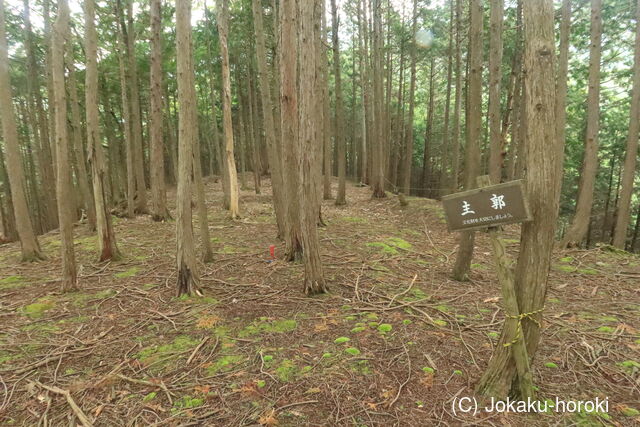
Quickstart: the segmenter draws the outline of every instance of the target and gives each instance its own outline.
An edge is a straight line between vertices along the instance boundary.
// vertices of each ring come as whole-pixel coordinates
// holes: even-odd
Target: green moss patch
[[[55,307],[56,303],[52,300],[44,298],[41,298],[36,302],[22,307],[20,310],[23,314],[28,316],[33,319],[37,319],[42,317],[45,312]]]
[[[144,349],[137,353],[134,357],[135,358],[146,364],[152,363],[161,359],[168,358],[172,356],[180,354],[192,349],[199,344],[199,340],[193,337],[186,335],[180,335],[174,339],[171,343],[158,346],[158,345],[151,346]]]
[[[18,288],[27,285],[23,282],[26,280],[23,276],[13,275],[9,276],[0,279],[0,290],[5,290]]]
[[[225,372],[229,371],[239,364],[245,361],[245,357],[241,355],[224,355],[218,358],[218,359],[206,368],[208,375],[214,375],[220,372]]]
[[[114,274],[114,277],[119,278],[126,278],[134,276],[139,272],[139,268],[137,267],[132,267],[125,271]]]
[[[262,318],[253,322],[238,333],[238,336],[242,338],[260,334],[263,333],[280,333],[291,332],[297,328],[297,324],[296,320],[290,319],[286,319],[271,321],[266,320],[266,318]]]

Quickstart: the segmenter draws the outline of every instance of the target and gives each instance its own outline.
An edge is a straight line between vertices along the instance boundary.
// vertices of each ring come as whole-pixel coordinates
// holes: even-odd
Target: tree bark
[[[191,180],[193,169],[193,152],[196,135],[196,103],[191,34],[191,0],[176,0],[176,51],[177,55],[179,119],[179,134],[178,143],[179,147],[178,164],[179,171],[177,188],[176,217],[177,265],[178,270],[177,285],[177,292],[178,296],[185,294],[189,295],[201,293],[198,288],[199,280],[196,261],[192,219],[192,188]]]
[[[475,188],[475,182],[480,170],[480,146],[482,126],[482,59],[483,9],[481,0],[471,0],[470,9],[469,46],[469,77],[468,98],[467,142],[465,152],[465,190]],[[460,234],[460,238],[456,261],[453,271],[453,279],[461,281],[468,280],[468,275],[473,252],[475,237],[475,231],[465,231]]]
[[[35,48],[34,38],[30,18],[30,6],[28,0],[24,0],[25,43],[27,63],[27,88],[30,95],[37,123],[34,123],[34,129],[37,133],[38,139],[37,143],[40,161],[39,166],[41,177],[41,184],[55,182],[51,149],[51,143],[48,120],[43,104],[42,96],[39,87],[39,70]],[[57,227],[58,223],[55,195],[55,191],[43,191],[44,211],[45,211],[44,226],[47,231]]]
[[[462,0],[456,0],[456,21],[455,62],[455,101],[453,122],[451,164],[452,168],[450,183],[448,187],[451,192],[458,192],[459,184],[460,143],[461,112],[462,102],[462,55],[461,50],[462,28]]]
[[[34,261],[44,259],[30,219],[26,196],[24,190],[26,182],[21,158],[11,90],[8,64],[9,66],[4,6],[4,0],[0,0],[0,119],[2,123],[3,137],[6,153],[6,166],[11,192],[11,200],[13,207],[16,228],[20,241],[23,261]]]
[[[231,109],[231,88],[229,62],[228,45],[227,39],[228,37],[229,9],[229,0],[218,0],[217,5],[218,18],[217,22],[222,63],[223,111],[224,149],[225,168],[226,176],[229,187],[229,208],[230,214],[233,219],[239,218],[238,180],[234,155],[234,144],[233,129]]]
[[[455,5],[453,0],[450,0],[449,39],[447,52],[448,56],[447,67],[447,80],[444,115],[443,136],[442,148],[441,159],[442,157],[440,175],[439,179],[440,187],[437,194],[441,196],[449,194],[451,192],[447,187],[450,180],[450,175],[449,168],[451,163],[449,154],[451,137],[450,133],[450,115],[453,69],[453,50],[454,28],[454,17]],[[423,175],[423,188],[424,186],[424,177]],[[423,164],[423,173],[424,171],[424,162]]]
[[[561,243],[561,247],[571,247],[581,245],[586,236],[589,225],[592,208],[595,182],[598,166],[598,149],[600,86],[601,49],[602,23],[601,14],[602,0],[591,0],[591,36],[589,70],[589,85],[587,99],[587,127],[584,148],[584,152],[575,213],[571,224]]]
[[[372,70],[373,78],[373,117],[374,131],[372,137],[372,176],[371,185],[373,198],[382,198],[386,197],[385,189],[384,152],[384,143],[383,139],[384,131],[383,101],[384,103],[382,77],[383,79],[382,60],[382,45],[381,0],[372,0],[373,16],[373,38],[372,42],[373,64]]]
[[[412,25],[412,38],[410,48],[410,76],[409,99],[409,110],[407,128],[404,157],[402,191],[405,195],[410,195],[411,180],[412,174],[414,135],[414,121],[415,99],[416,75],[416,42],[415,38],[417,31],[417,0],[413,0]]]
[[[559,178],[560,160],[555,149],[549,149],[549,142],[556,139],[555,118],[556,107],[555,85],[556,71],[555,67],[554,12],[552,0],[528,0],[523,2],[525,40],[526,44],[524,57],[526,102],[525,112],[527,124],[525,136],[526,156],[528,160],[526,186],[533,220],[523,224],[520,249],[515,275],[517,299],[520,313],[534,313],[521,320],[522,336],[526,343],[528,356],[532,359],[537,349],[540,337],[540,325],[546,294],[560,194],[559,187],[556,182]],[[476,390],[483,395],[503,399],[510,395],[521,396],[520,389],[522,378],[518,379],[511,346],[507,345],[504,330],[488,366]]]
[[[280,143],[276,138],[276,130],[274,120],[274,109],[271,95],[270,82],[267,66],[267,58],[265,42],[265,34],[263,26],[263,11],[260,0],[252,0],[254,29],[255,33],[255,41],[259,89],[261,97],[262,119],[264,125],[267,150],[268,161],[271,172],[272,187],[274,202],[274,207],[278,229],[278,237],[283,238],[286,233],[286,217],[285,194],[282,163],[278,147]]]
[[[631,200],[634,184],[634,176],[636,167],[638,152],[638,134],[640,125],[639,121],[640,113],[640,0],[638,0],[636,10],[636,29],[634,53],[634,69],[632,93],[630,112],[630,118],[622,180],[622,187],[620,192],[615,229],[612,244],[621,249],[625,249],[626,238],[630,220]]]
[[[431,186],[431,178],[432,174],[431,167],[431,150],[433,130],[435,88],[434,87],[435,65],[433,56],[430,62],[429,87],[428,108],[426,120],[424,144],[424,150],[422,176],[421,182],[423,189],[423,196],[428,197],[434,194],[435,190],[430,188]]]
[[[80,197],[82,206],[85,210],[89,227],[92,231],[96,229],[96,212],[92,193],[90,189],[90,181],[89,174],[87,170],[85,151],[83,141],[80,108],[77,90],[77,84],[74,61],[73,43],[70,39],[67,44],[67,51],[68,59],[66,66],[68,73],[68,84],[69,104],[71,108],[71,134],[73,146],[74,162],[76,174],[76,178],[80,192]]]
[[[346,204],[346,146],[344,122],[345,111],[344,110],[341,79],[341,69],[339,39],[339,21],[338,10],[336,4],[336,0],[331,0],[332,18],[333,63],[334,67],[335,95],[335,108],[334,112],[335,128],[335,144],[337,149],[338,161],[338,187],[335,204],[337,206]]]
[[[313,9],[320,6],[315,2],[299,2],[298,7],[297,31],[298,41],[297,50],[294,46],[294,55],[298,54],[300,79],[299,101],[296,119],[299,123],[296,143],[298,147],[297,172],[299,177],[297,193],[299,206],[301,235],[305,272],[304,293],[310,295],[327,292],[323,272],[316,223],[318,217],[317,208],[318,203],[317,192],[319,175],[314,172],[319,160],[319,122],[317,114],[321,100],[316,94],[318,76],[316,72],[316,39],[319,35],[316,28]],[[288,33],[292,28],[288,19],[291,10],[297,2],[293,0],[282,0],[283,19],[282,24],[282,40],[291,39],[292,34]],[[283,70],[295,72],[295,55],[292,69],[281,64]],[[285,93],[285,81],[289,82],[284,72],[282,82],[283,96]]]
[[[151,42],[150,91],[151,105],[149,132],[150,134],[151,156],[150,166],[151,174],[152,216],[154,221],[164,221],[170,218],[166,203],[165,173],[164,168],[163,118],[162,81],[162,48],[161,35],[162,31],[161,8],[161,0],[150,0]]]
[[[62,266],[63,264],[62,287],[63,293],[77,289],[77,274],[73,241],[73,235],[72,187],[69,158],[67,119],[67,102],[65,88],[64,73],[65,43],[68,37],[69,23],[69,12],[66,0],[58,0],[58,14],[54,28],[52,46],[52,72],[54,91],[54,99],[56,122],[56,144],[57,178],[56,182],[58,213],[60,225]]]
[[[84,0],[85,20],[85,50],[86,58],[85,81],[85,98],[87,133],[87,145],[93,180],[93,194],[95,202],[96,222],[98,239],[99,261],[115,260],[121,257],[116,243],[115,234],[113,230],[108,196],[105,183],[109,172],[105,162],[100,131],[98,97],[97,38],[95,23],[95,7],[94,0]]]
[[[490,140],[489,173],[492,183],[496,184],[500,182],[502,178],[503,154],[501,124],[501,86],[502,74],[501,67],[503,51],[502,31],[503,23],[503,11],[504,5],[503,0],[491,0],[490,13],[490,44],[489,67],[489,103],[488,107]]]
[[[127,5],[127,13],[128,29],[126,33],[127,37],[127,48],[129,64],[130,82],[130,97],[129,95],[131,127],[133,147],[133,156],[136,186],[136,211],[139,213],[148,213],[147,205],[146,184],[144,169],[144,154],[142,136],[142,124],[140,104],[140,94],[139,89],[137,60],[135,46],[135,32],[133,16],[133,0],[124,0]]]

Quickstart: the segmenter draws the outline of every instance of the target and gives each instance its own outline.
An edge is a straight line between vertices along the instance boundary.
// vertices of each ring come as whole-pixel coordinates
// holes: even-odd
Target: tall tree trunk
[[[43,0],[43,19],[44,23],[43,28],[44,43],[46,52],[45,59],[45,65],[47,80],[47,98],[48,128],[50,151],[52,155],[53,173],[53,179],[56,179],[57,173],[57,162],[55,156],[55,116],[54,95],[52,71],[52,48],[51,25],[52,20],[50,16],[50,8],[51,0]],[[57,202],[56,200],[55,214],[57,218]],[[56,228],[58,225],[58,221],[56,221]]]
[[[345,112],[343,102],[341,79],[341,69],[339,39],[339,18],[336,4],[336,0],[331,0],[332,18],[333,63],[334,67],[335,95],[335,109],[334,113],[335,127],[335,143],[338,154],[338,188],[336,198],[335,205],[346,205],[346,147],[344,121]]]
[[[584,152],[575,213],[570,227],[561,243],[561,247],[570,247],[580,245],[586,236],[592,209],[595,182],[598,166],[598,149],[600,86],[601,49],[602,22],[601,15],[602,0],[591,0],[591,36],[589,70],[589,85],[587,99],[587,128],[584,148]]]
[[[7,169],[16,228],[20,241],[23,261],[35,261],[43,258],[30,218],[25,191],[25,176],[21,158],[11,90],[8,64],[9,66],[4,6],[4,0],[0,0],[0,119],[2,123],[2,132],[6,153],[6,169]]]
[[[465,152],[465,190],[475,188],[475,182],[480,170],[480,146],[482,126],[482,63],[483,8],[481,0],[471,0],[470,7],[469,50],[469,84],[467,97],[468,101],[467,108],[468,112],[467,129],[467,142]],[[453,279],[461,281],[468,280],[468,275],[473,252],[475,237],[475,232],[471,231],[460,232],[460,238],[456,261],[453,271]]]
[[[41,176],[41,183],[51,183],[55,181],[52,156],[51,151],[51,140],[49,130],[48,118],[44,109],[42,97],[39,87],[38,66],[33,33],[30,18],[30,6],[28,0],[24,0],[25,43],[27,63],[27,88],[34,105],[37,124],[34,128],[37,132],[38,137],[39,165]],[[45,227],[47,231],[57,227],[58,222],[55,196],[55,192],[51,191],[43,191],[43,196],[45,216]]]
[[[385,189],[385,174],[384,167],[385,163],[384,154],[384,131],[385,127],[383,112],[383,101],[384,103],[382,77],[383,79],[382,60],[382,40],[383,36],[382,32],[381,13],[381,0],[373,0],[372,4],[374,20],[373,31],[373,92],[374,98],[373,113],[375,130],[373,134],[373,141],[375,141],[372,148],[372,181],[371,186],[374,198],[382,198],[386,197]]]
[[[92,231],[96,229],[96,212],[92,193],[90,189],[90,182],[89,175],[86,164],[86,159],[83,142],[80,108],[77,90],[77,84],[74,61],[73,46],[72,40],[67,41],[67,54],[69,59],[66,64],[68,72],[68,86],[69,102],[71,109],[71,128],[73,147],[72,151],[74,154],[76,177],[80,191],[80,197],[82,205],[86,212],[89,227]]]
[[[228,7],[229,0],[218,0],[217,6],[218,16],[217,22],[222,62],[223,109],[224,149],[225,167],[229,188],[229,209],[231,217],[235,219],[239,217],[238,180],[234,155],[234,147],[233,128],[231,110],[231,88],[229,62],[228,45],[227,39],[228,35],[229,12]]]
[[[462,0],[456,0],[456,21],[455,62],[455,100],[453,124],[453,128],[451,162],[452,167],[451,178],[449,188],[452,193],[458,191],[459,185],[460,144],[461,111],[462,103],[462,52],[461,48],[462,30]]]
[[[130,111],[131,127],[133,146],[133,155],[137,197],[136,202],[136,211],[139,213],[148,213],[147,205],[146,184],[144,169],[144,154],[142,136],[142,124],[140,104],[140,97],[135,44],[136,40],[133,16],[133,0],[124,0],[127,5],[127,19],[128,23],[127,38],[127,49],[129,62],[130,82]]]
[[[179,118],[179,135],[178,142],[179,146],[178,165],[179,171],[177,188],[176,217],[177,265],[178,270],[177,281],[177,294],[182,295],[200,294],[198,287],[199,281],[195,252],[192,219],[192,185],[191,180],[193,169],[193,151],[197,135],[196,120],[196,99],[192,53],[191,18],[191,0],[176,0],[176,51],[177,55]]]
[[[151,40],[150,93],[151,103],[151,109],[149,130],[150,134],[151,156],[150,166],[151,174],[152,218],[156,221],[163,221],[170,218],[166,203],[165,175],[164,166],[163,119],[162,80],[162,48],[161,35],[162,31],[161,8],[161,0],[150,0]]]
[[[298,39],[298,46],[293,48],[294,54],[298,54],[300,79],[299,102],[296,120],[299,124],[296,144],[298,145],[297,173],[299,177],[297,195],[299,206],[301,236],[305,271],[304,292],[308,295],[323,293],[327,290],[323,273],[316,223],[318,218],[317,207],[318,203],[317,190],[319,183],[319,175],[315,170],[319,161],[318,138],[320,131],[317,113],[320,107],[320,100],[316,93],[318,86],[316,68],[316,39],[319,35],[316,30],[314,15],[319,17],[318,2],[299,2],[298,7],[297,31]],[[292,39],[293,34],[289,33],[293,28],[289,21],[290,13],[298,2],[293,0],[283,0],[281,7],[283,11],[282,28],[282,40]],[[285,81],[289,82],[287,74],[283,72],[282,87],[285,95]],[[284,71],[295,71],[295,61],[292,68],[284,67]]]
[[[126,150],[127,191],[127,216],[130,218],[134,217],[135,213],[136,179],[135,164],[134,158],[135,146],[133,139],[131,121],[130,94],[129,92],[130,76],[126,62],[127,54],[126,39],[127,39],[121,0],[117,0],[116,5],[116,15],[118,16],[119,26],[117,45],[119,65],[119,72],[121,92],[122,112],[122,119],[124,123],[124,135]]]
[[[58,164],[57,171],[57,201],[60,226],[62,263],[63,267],[62,284],[62,290],[65,292],[77,289],[77,274],[73,241],[73,214],[71,209],[72,191],[71,175],[69,157],[67,118],[67,101],[66,97],[64,75],[65,43],[68,37],[69,23],[69,12],[66,0],[58,0],[58,14],[54,28],[52,46],[52,73],[54,89],[54,99],[56,122],[56,159]]]
[[[434,194],[434,189],[431,189],[431,156],[432,137],[433,133],[434,105],[435,91],[434,86],[435,66],[434,59],[432,56],[430,63],[429,91],[428,108],[426,120],[424,144],[424,149],[423,164],[421,184],[423,188],[423,196],[428,197]]]
[[[198,222],[202,248],[202,259],[205,264],[213,261],[213,254],[208,224],[207,210],[204,185],[202,173],[201,154],[199,138],[197,132],[194,132],[193,163],[193,172],[196,188],[197,200]]]
[[[285,257],[288,261],[301,260],[303,253],[301,223],[305,212],[300,211],[301,205],[298,192],[301,185],[298,170],[298,161],[300,157],[298,139],[299,126],[298,107],[297,74],[297,51],[296,22],[298,18],[297,3],[291,0],[284,0],[280,7],[280,36],[279,40],[280,90],[280,101],[282,140],[282,149],[284,157],[284,163],[283,172],[288,176],[285,184],[287,213],[285,240]]]
[[[278,148],[280,138],[276,139],[276,130],[274,122],[274,110],[271,95],[268,71],[267,66],[267,57],[265,43],[265,35],[263,27],[263,11],[260,0],[252,0],[254,26],[257,63],[258,81],[261,98],[262,114],[262,120],[264,125],[269,167],[271,170],[271,177],[274,202],[274,207],[278,228],[278,236],[282,238],[286,235],[286,218],[285,193],[283,177],[282,173],[283,171],[280,154]]]
[[[451,191],[447,187],[450,180],[449,170],[450,166],[450,142],[451,138],[450,131],[450,118],[451,96],[452,81],[453,61],[454,16],[454,12],[455,8],[454,1],[450,0],[449,36],[449,39],[447,52],[448,56],[447,67],[447,81],[444,116],[442,151],[441,155],[442,161],[439,182],[441,187],[438,191],[439,196],[448,195]],[[424,183],[425,181],[423,175],[422,186],[425,187]],[[423,174],[424,172],[424,162],[423,164]]]
[[[323,199],[328,200],[332,199],[331,185],[332,169],[332,148],[330,106],[328,62],[326,43],[328,32],[326,22],[326,14],[323,13],[321,19],[321,56],[319,57],[320,65],[322,71],[320,84],[322,89],[322,112],[323,118],[321,132],[323,144]],[[324,0],[323,3],[323,12],[324,10]]]
[[[503,154],[501,124],[501,93],[502,67],[501,67],[503,51],[502,31],[503,23],[503,11],[504,5],[503,0],[491,0],[490,5],[490,44],[489,67],[489,103],[488,108],[489,120],[490,142],[489,173],[492,183],[496,184],[500,182],[502,178]]]
[[[252,170],[254,178],[254,189],[256,194],[261,194],[261,168],[262,170],[260,151],[260,137],[262,130],[258,123],[257,116],[257,108],[255,88],[254,70],[252,66],[249,75],[249,89],[248,93],[249,111],[249,123],[252,134],[252,143],[249,148],[251,153],[252,166]]]
[[[97,43],[97,36],[95,24],[95,7],[94,0],[84,0],[85,22],[85,48],[86,58],[85,81],[85,99],[87,134],[87,145],[93,180],[93,196],[95,203],[96,221],[98,240],[99,262],[120,258],[120,254],[116,244],[115,235],[112,225],[111,216],[105,182],[109,172],[106,166],[100,133],[98,94]]]
[[[521,320],[521,336],[525,339],[528,357],[532,359],[540,342],[540,325],[546,294],[559,203],[560,187],[556,184],[561,166],[556,150],[549,148],[549,142],[556,139],[555,118],[555,85],[556,71],[555,67],[554,12],[552,0],[528,0],[523,2],[525,40],[526,44],[524,57],[526,102],[526,155],[528,160],[526,186],[533,220],[523,224],[519,256],[515,272],[515,284],[519,313],[533,313]],[[503,400],[509,395],[521,396],[522,378],[517,378],[516,368],[512,354],[513,346],[508,345],[507,338],[503,332],[488,366],[476,390],[481,394]]]
[[[636,29],[634,53],[634,69],[630,117],[625,159],[623,168],[622,185],[617,211],[617,215],[615,229],[612,244],[616,247],[624,249],[626,241],[627,232],[630,220],[631,200],[634,184],[634,177],[636,166],[638,151],[638,134],[640,125],[639,121],[640,113],[640,0],[639,0],[636,7]]]
[[[409,105],[409,109],[406,138],[403,171],[403,175],[402,190],[406,195],[410,195],[411,180],[412,174],[414,135],[414,121],[415,99],[416,75],[416,42],[415,37],[417,30],[417,0],[413,0],[413,10],[412,33],[413,37],[411,41],[410,50],[411,61],[410,70]]]

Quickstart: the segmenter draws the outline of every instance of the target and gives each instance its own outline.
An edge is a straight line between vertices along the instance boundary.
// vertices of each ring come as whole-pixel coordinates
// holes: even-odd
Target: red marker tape
[[[270,255],[272,259],[275,259],[275,245],[270,245],[269,247]]]

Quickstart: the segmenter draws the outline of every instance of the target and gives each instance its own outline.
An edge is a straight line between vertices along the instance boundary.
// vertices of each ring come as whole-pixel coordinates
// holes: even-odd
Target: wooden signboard
[[[442,197],[442,201],[449,231],[459,231],[485,229],[489,227],[529,221],[532,219],[526,197],[524,193],[522,179],[461,192]]]

